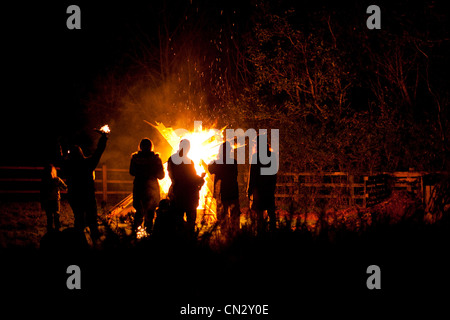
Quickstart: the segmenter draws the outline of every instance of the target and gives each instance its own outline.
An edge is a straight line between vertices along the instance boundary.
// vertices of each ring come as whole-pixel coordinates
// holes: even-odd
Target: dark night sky
[[[66,134],[83,126],[84,119],[82,98],[89,92],[93,82],[98,75],[104,73],[119,59],[127,42],[126,32],[129,32],[131,23],[142,18],[136,16],[142,15],[144,11],[136,7],[116,5],[104,3],[93,5],[88,2],[78,2],[82,15],[82,30],[67,30],[66,25],[66,7],[73,3],[64,1],[56,4],[33,2],[7,5],[3,10],[5,18],[2,22],[4,34],[3,41],[3,76],[7,87],[3,97],[1,134],[2,138],[2,163],[14,162],[27,163],[39,162],[52,147],[56,136]]]
[[[1,133],[3,149],[1,163],[8,164],[19,164],[42,163],[48,153],[53,153],[56,137],[81,129],[87,117],[83,114],[84,100],[92,89],[96,79],[121,63],[137,33],[145,33],[149,39],[157,41],[157,24],[163,2],[143,1],[137,2],[99,2],[79,1],[75,3],[65,1],[54,4],[36,2],[9,4],[2,8],[5,18],[2,22],[4,51],[3,64],[3,75],[7,86],[3,97]],[[66,8],[73,3],[81,7],[81,30],[67,30],[66,25]],[[183,13],[189,1],[171,1],[166,8],[175,19]]]
[[[91,91],[96,78],[121,63],[137,32],[143,32],[151,39],[157,40],[156,30],[162,2],[155,6],[154,1],[126,2],[121,3],[80,1],[74,2],[62,1],[55,3],[26,1],[18,3],[2,5],[2,56],[3,96],[1,124],[2,150],[1,164],[25,164],[40,163],[46,158],[45,154],[51,153],[57,136],[64,135],[82,128],[86,119],[83,113],[84,104],[83,100]],[[68,30],[66,26],[66,8],[71,4],[76,4],[80,6],[82,14],[82,30]],[[345,12],[340,3],[309,1],[300,3],[296,1],[285,1],[288,7],[291,3],[306,12],[310,8],[318,5],[329,6],[330,10],[340,9]],[[251,1],[225,1],[220,4],[213,2],[200,2],[210,10],[224,6],[240,6],[247,9]],[[175,18],[182,13],[189,1],[168,1],[168,9]],[[382,22],[388,25],[390,11],[385,9]],[[365,23],[366,14],[361,11],[361,23]],[[356,10],[353,5],[346,4],[349,10]]]

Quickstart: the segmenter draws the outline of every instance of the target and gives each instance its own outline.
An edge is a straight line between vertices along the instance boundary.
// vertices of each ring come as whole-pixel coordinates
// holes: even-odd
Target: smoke
[[[234,19],[236,14],[236,10],[223,10],[210,5],[207,10],[201,4],[180,2],[181,7],[174,11],[166,10],[164,3],[158,10],[151,10],[156,14],[152,23],[147,25],[149,17],[145,15],[145,24],[141,20],[139,27],[130,29],[124,38],[131,37],[119,59],[112,59],[114,63],[105,74],[99,76],[91,93],[86,102],[86,118],[89,119],[88,130],[108,123],[111,129],[110,140],[102,159],[108,166],[120,168],[128,167],[131,153],[136,151],[141,138],[148,137],[154,142],[154,151],[161,154],[162,160],[166,161],[171,154],[172,149],[156,129],[144,122],[145,120],[151,123],[161,122],[168,127],[194,130],[194,121],[202,121],[203,128],[221,128],[238,118],[229,113],[225,101],[229,94],[233,60],[230,56],[236,45],[231,39],[236,39]],[[150,26],[147,30],[141,29],[146,25]]]
[[[205,59],[201,57],[201,50],[183,47],[179,49],[179,54],[174,54],[167,66],[154,56],[142,56],[136,57],[134,63],[125,72],[118,67],[119,71],[114,71],[98,79],[96,89],[89,99],[86,117],[91,119],[89,124],[91,128],[109,124],[111,131],[109,142],[101,161],[114,168],[128,168],[131,153],[135,152],[141,139],[147,137],[153,141],[154,151],[160,153],[163,163],[170,157],[172,149],[159,132],[145,121],[152,123],[161,122],[168,127],[189,129],[194,130],[194,121],[202,121],[204,127],[215,125],[213,119],[209,101],[211,97],[208,88],[210,81],[206,81],[205,74],[209,71]],[[159,57],[159,52],[155,50],[152,54]],[[155,61],[159,61],[159,68],[155,67]]]

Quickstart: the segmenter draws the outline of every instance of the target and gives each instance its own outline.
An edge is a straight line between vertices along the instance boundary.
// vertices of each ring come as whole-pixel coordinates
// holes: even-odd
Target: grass
[[[416,202],[406,194],[397,194],[386,202],[367,210],[348,209],[340,211],[326,210],[320,214],[303,216],[301,211],[278,211],[278,230],[256,236],[251,221],[251,213],[245,212],[241,218],[242,230],[236,234],[223,234],[215,223],[208,225],[202,234],[204,241],[178,241],[159,243],[149,238],[139,242],[132,242],[104,228],[109,243],[100,250],[91,250],[80,256],[59,253],[48,260],[48,256],[39,254],[37,259],[28,258],[20,252],[14,255],[2,250],[8,270],[0,270],[4,274],[9,274],[14,288],[32,286],[37,295],[47,292],[63,293],[64,299],[82,299],[86,296],[95,301],[102,301],[101,307],[104,312],[111,309],[112,304],[126,306],[151,306],[152,310],[132,310],[136,315],[141,311],[153,315],[158,308],[164,308],[166,318],[177,318],[180,305],[218,305],[231,303],[246,304],[270,304],[271,318],[282,319],[294,315],[318,314],[327,316],[361,314],[369,310],[382,312],[386,306],[403,311],[402,305],[425,306],[425,299],[446,293],[450,283],[448,273],[447,245],[450,241],[450,224],[448,212],[439,221],[429,224]],[[40,239],[45,232],[45,216],[36,202],[2,202],[0,231],[2,248],[38,248]],[[81,294],[64,291],[65,269],[70,264],[79,264],[83,272],[83,289]],[[382,291],[370,292],[366,287],[366,268],[371,264],[379,265],[382,271]],[[73,225],[72,215],[67,203],[63,201],[61,218],[63,229]],[[438,300],[433,300],[433,306],[439,305]]]
[[[308,237],[323,239],[325,236],[331,242],[340,237],[355,236],[361,236],[365,233],[373,233],[378,228],[383,229],[408,225],[411,228],[417,228],[435,220],[429,219],[429,215],[424,215],[423,209],[418,201],[405,192],[395,192],[388,200],[371,208],[362,208],[354,207],[338,210],[332,208],[309,212],[292,206],[286,210],[277,210],[277,235],[284,234],[285,237],[299,235],[303,238]],[[39,242],[46,232],[46,221],[45,212],[41,210],[39,203],[34,201],[1,201],[0,206],[0,248],[16,248],[20,247],[39,248]],[[202,245],[208,245],[212,248],[217,248],[228,245],[228,242],[233,241],[236,235],[224,231],[217,222],[201,220],[199,233]],[[253,222],[254,218],[252,211],[247,208],[241,208],[241,229],[239,234],[245,237],[253,238],[256,232]],[[66,200],[62,200],[60,218],[62,230],[73,226],[73,215],[71,209]],[[108,236],[114,235],[116,242],[123,238],[128,238],[127,233],[121,233],[119,228],[109,228],[102,214],[102,208],[98,209],[103,231]],[[125,243],[130,244],[129,239]]]
[[[14,202],[8,201],[0,201],[0,248],[18,248],[23,247],[34,248],[38,248],[40,240],[46,232],[46,217],[45,212],[41,210],[40,203],[35,201]],[[60,219],[62,228],[63,229],[73,225],[73,218],[71,210],[67,202],[62,200],[61,207],[61,215]]]

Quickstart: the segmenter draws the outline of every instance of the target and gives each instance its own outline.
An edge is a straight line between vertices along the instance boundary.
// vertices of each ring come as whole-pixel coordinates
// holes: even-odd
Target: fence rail
[[[341,201],[343,205],[356,205],[364,207],[374,205],[389,196],[391,190],[401,189],[416,193],[426,200],[430,188],[424,187],[423,177],[426,173],[409,171],[403,172],[385,173],[373,176],[354,176],[344,172],[314,173],[310,172],[294,173],[279,173],[275,197],[279,201],[293,200],[297,201],[308,196],[317,199],[333,199]],[[20,166],[22,167],[4,166],[0,168],[0,194],[38,194],[43,167]],[[96,193],[106,204],[109,195],[127,195],[131,193],[133,180],[127,169],[108,168],[105,164],[95,170],[95,181],[97,189]]]
[[[0,190],[0,194],[39,194],[39,184],[41,180],[40,176],[44,167],[37,167],[23,166],[19,167],[7,166],[0,166],[0,182],[1,186]],[[96,194],[102,196],[102,201],[107,202],[108,200],[108,195],[127,195],[131,193],[132,189],[131,185],[133,181],[130,176],[127,169],[121,169],[109,168],[105,165],[95,169],[95,181],[97,189]],[[7,177],[3,177],[6,171],[10,175]],[[68,192],[63,190],[62,193],[66,193]],[[121,179],[116,177],[121,175]],[[25,175],[27,177],[22,177],[21,175]],[[111,176],[116,178],[107,178]],[[64,177],[61,178],[65,181]],[[29,183],[26,185],[23,183]]]
[[[356,176],[343,172],[314,173],[310,172],[302,173],[288,173],[280,174],[278,179],[276,197],[281,201],[287,198],[297,201],[309,196],[318,199],[335,199],[345,206],[357,205],[363,207],[367,207],[372,206],[384,200],[390,195],[392,190],[404,190],[416,194],[424,200],[429,198],[430,188],[424,185],[423,178],[427,173],[423,172],[418,172],[408,171],[404,172],[383,173],[375,175],[366,175]]]

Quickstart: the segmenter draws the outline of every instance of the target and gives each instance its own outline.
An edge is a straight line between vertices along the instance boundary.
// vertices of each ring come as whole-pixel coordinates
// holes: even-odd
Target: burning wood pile
[[[200,200],[197,210],[203,210],[203,214],[209,214],[215,216],[216,212],[216,203],[213,197],[214,187],[214,180],[207,170],[207,164],[216,159],[218,155],[220,146],[223,142],[222,131],[214,129],[202,129],[201,122],[194,122],[194,131],[191,132],[183,129],[175,130],[160,123],[151,126],[156,128],[166,140],[172,148],[172,154],[178,151],[179,142],[183,139],[190,140],[190,150],[188,154],[188,158],[192,159],[195,165],[196,172],[199,176],[204,172],[206,182],[200,190]],[[161,189],[161,198],[165,198],[168,194],[171,183],[167,170],[167,162],[164,164],[165,178],[159,181]]]
[[[190,141],[190,150],[187,156],[194,162],[196,171],[199,176],[205,173],[205,182],[200,191],[200,200],[197,209],[198,213],[197,217],[197,221],[207,221],[212,222],[216,220],[216,213],[217,205],[216,200],[213,195],[214,191],[214,180],[207,170],[207,164],[216,159],[219,153],[220,146],[223,142],[223,130],[211,129],[203,129],[200,122],[194,122],[194,130],[190,131],[183,129],[173,129],[161,123],[152,124],[146,121],[150,125],[158,130],[172,148],[172,154],[177,152],[179,144],[182,139],[186,139]],[[130,209],[133,199],[132,193],[110,210],[107,216],[111,226],[119,227],[124,225],[118,220],[125,220],[130,213]],[[172,183],[167,170],[167,163],[164,163],[165,178],[158,181],[160,185],[161,195],[161,199],[167,198],[171,184]],[[144,237],[148,235],[147,231],[142,229],[138,236]],[[106,130],[107,128],[101,128]]]

